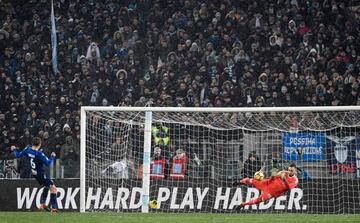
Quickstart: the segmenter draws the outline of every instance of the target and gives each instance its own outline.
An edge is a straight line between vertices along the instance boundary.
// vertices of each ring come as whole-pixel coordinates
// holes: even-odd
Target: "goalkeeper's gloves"
[[[280,175],[282,180],[285,181],[286,178],[288,174],[288,171],[284,171],[286,170],[282,171],[281,170],[281,175]]]

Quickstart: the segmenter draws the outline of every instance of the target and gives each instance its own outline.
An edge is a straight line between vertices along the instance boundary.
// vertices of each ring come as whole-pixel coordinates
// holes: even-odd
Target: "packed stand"
[[[0,5],[0,96],[2,104],[0,111],[1,143],[0,156],[3,160],[10,157],[9,145],[15,144],[22,147],[28,144],[33,136],[41,136],[47,154],[54,150],[67,167],[78,166],[79,154],[79,109],[81,105],[104,106],[177,106],[218,107],[360,105],[359,90],[360,76],[359,34],[360,9],[356,7],[356,1],[302,0],[263,0],[251,1],[237,0],[213,1],[177,0],[79,1],[55,0],[55,5],[58,45],[58,63],[59,73],[53,74],[51,66],[50,13],[50,1],[40,0],[25,1],[3,1]]]

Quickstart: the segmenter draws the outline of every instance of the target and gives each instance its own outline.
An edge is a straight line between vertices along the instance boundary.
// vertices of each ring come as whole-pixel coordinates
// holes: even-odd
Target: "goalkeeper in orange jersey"
[[[269,199],[278,197],[285,193],[285,192],[294,188],[298,185],[297,170],[296,165],[292,163],[289,165],[288,170],[280,171],[276,175],[260,181],[253,179],[249,178],[245,178],[235,183],[237,185],[242,184],[250,186],[254,186],[256,188],[261,191],[261,195],[258,197],[247,202],[243,202],[240,204],[240,208],[244,207],[247,205],[259,204],[260,203],[269,200]]]

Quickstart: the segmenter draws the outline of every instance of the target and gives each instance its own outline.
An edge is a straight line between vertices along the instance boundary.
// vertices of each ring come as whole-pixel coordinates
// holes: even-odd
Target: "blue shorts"
[[[49,187],[52,185],[54,185],[54,182],[44,174],[40,175],[35,175],[34,177],[40,185],[44,186]]]

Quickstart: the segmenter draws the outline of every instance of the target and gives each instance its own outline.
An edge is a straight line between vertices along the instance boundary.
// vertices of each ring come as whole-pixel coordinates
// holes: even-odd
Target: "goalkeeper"
[[[254,179],[246,178],[243,179],[239,182],[235,182],[234,185],[238,185],[243,184],[250,186],[254,186],[256,188],[261,191],[261,195],[258,197],[247,202],[240,203],[240,208],[244,207],[247,205],[251,205],[260,203],[269,200],[269,199],[278,197],[285,193],[285,192],[294,188],[298,185],[297,170],[296,165],[292,163],[289,166],[287,172],[286,170],[278,172],[275,176],[259,181]]]

